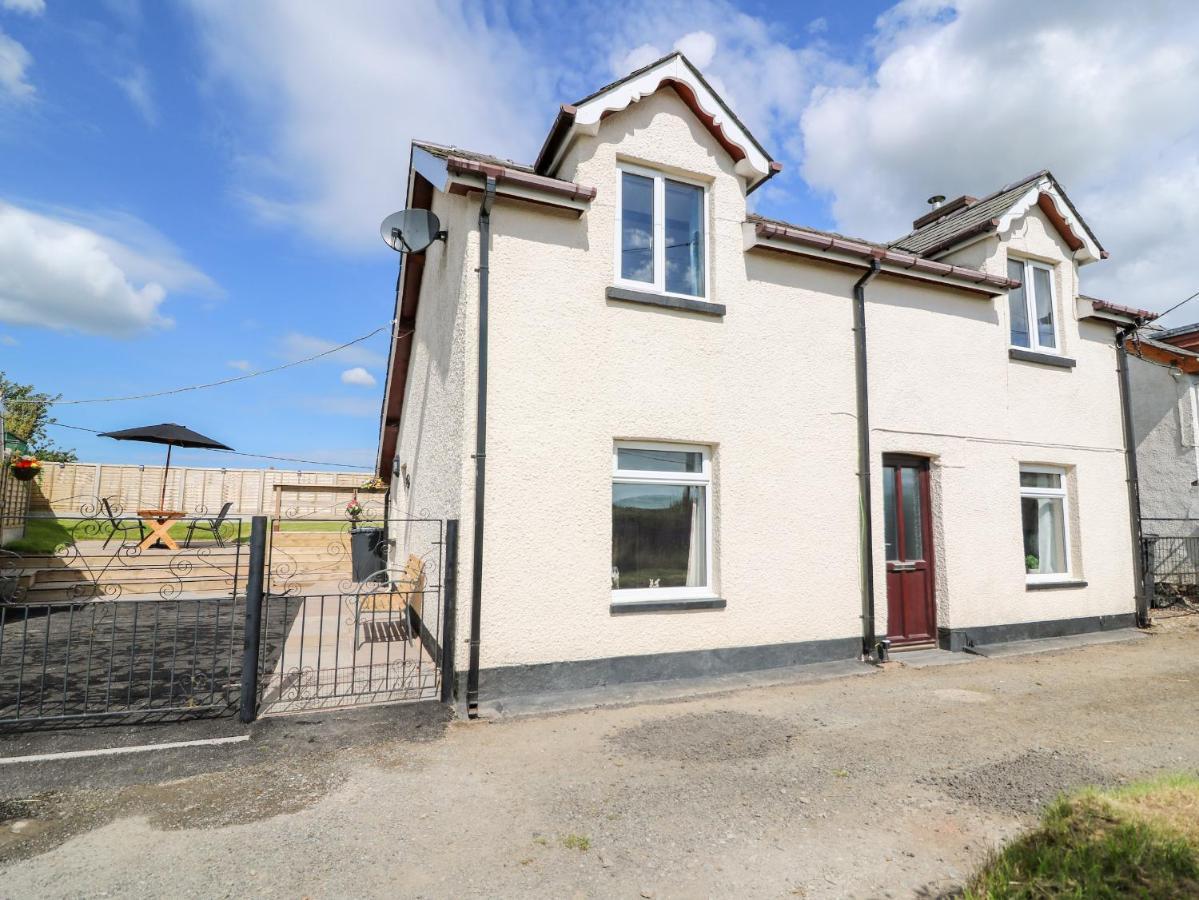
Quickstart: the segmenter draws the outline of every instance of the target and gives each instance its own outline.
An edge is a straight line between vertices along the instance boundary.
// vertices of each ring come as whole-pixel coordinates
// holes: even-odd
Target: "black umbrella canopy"
[[[160,508],[164,506],[172,448],[177,447],[222,450],[233,450],[226,445],[183,426],[172,423],[161,424],[104,433],[99,435],[119,440],[126,440],[162,444],[168,447],[160,497]]]
[[[103,433],[99,435],[119,440],[126,440],[162,444],[180,447],[225,450],[232,450],[233,448],[183,426],[172,423],[159,424]]]

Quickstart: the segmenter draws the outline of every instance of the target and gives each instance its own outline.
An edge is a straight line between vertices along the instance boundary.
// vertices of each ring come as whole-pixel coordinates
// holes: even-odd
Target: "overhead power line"
[[[70,400],[42,400],[9,398],[8,403],[40,404],[48,406],[60,406],[129,401],[156,398],[236,383],[257,377],[282,371],[326,357],[366,340],[393,326],[394,320],[360,337],[308,357],[271,368],[248,373],[215,381],[136,395]],[[396,339],[410,335],[411,331],[395,334]]]
[[[368,466],[322,461],[280,456],[233,451],[218,450],[212,449],[204,452],[218,453],[251,458],[298,463],[317,466],[324,466],[371,471],[374,467]],[[57,422],[47,424],[56,427],[89,433],[95,435],[101,434],[97,429],[71,425]]]

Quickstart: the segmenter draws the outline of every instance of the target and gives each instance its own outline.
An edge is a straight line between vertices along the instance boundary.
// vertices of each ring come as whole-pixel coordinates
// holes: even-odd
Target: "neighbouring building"
[[[1199,323],[1165,330],[1142,329],[1129,347],[1131,399],[1138,463],[1143,527],[1146,534],[1167,537],[1199,537]]]
[[[885,245],[755,216],[747,198],[781,169],[688,60],[676,52],[561,110],[532,165],[425,142],[412,143],[407,205],[436,213],[446,239],[406,258],[384,404],[378,472],[391,483],[392,539],[402,566],[406,517],[424,511],[462,520],[458,638],[478,637],[476,679],[483,697],[857,658],[888,636],[893,646],[948,648],[1133,625],[1137,595],[1116,337],[1144,321],[1145,313],[1078,295],[1078,269],[1107,255],[1052,174],[1039,172],[982,198],[958,197],[918,216],[910,233]],[[485,357],[485,485],[481,544],[474,541],[480,461],[475,459],[480,356]],[[481,355],[479,312],[487,301],[486,353]]]

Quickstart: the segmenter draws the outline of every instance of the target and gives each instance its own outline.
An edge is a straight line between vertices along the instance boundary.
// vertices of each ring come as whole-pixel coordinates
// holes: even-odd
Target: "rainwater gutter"
[[[478,319],[478,354],[477,373],[475,471],[471,595],[471,615],[466,700],[468,718],[477,718],[480,668],[480,629],[485,495],[486,420],[487,402],[489,259],[492,208],[496,194],[496,177],[490,174],[486,177],[485,188],[479,212]]]
[[[1131,406],[1131,389],[1126,340],[1136,332],[1140,322],[1117,331],[1116,340],[1120,398],[1126,463],[1130,526],[1134,565],[1136,625],[1144,629],[1150,625],[1149,603],[1153,588],[1147,588],[1147,581],[1153,577],[1146,562],[1141,523],[1141,509],[1135,437]]]
[[[853,321],[858,453],[860,565],[862,640],[862,655],[864,659],[874,658],[876,650],[871,485],[871,462],[865,307],[865,287],[880,273],[881,263],[877,257],[870,261],[870,268],[854,285]]]

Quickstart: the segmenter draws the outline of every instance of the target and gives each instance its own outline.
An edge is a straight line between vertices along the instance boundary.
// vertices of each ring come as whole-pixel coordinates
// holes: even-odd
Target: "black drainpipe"
[[[876,641],[875,628],[871,485],[871,461],[868,395],[866,328],[865,313],[865,288],[879,273],[881,265],[878,259],[872,259],[870,268],[854,285],[853,327],[854,339],[858,454],[862,630],[862,654],[864,658],[874,657]]]
[[[488,175],[479,213],[479,248],[478,287],[479,321],[476,426],[474,514],[471,599],[471,618],[466,698],[468,718],[476,718],[478,710],[480,655],[480,626],[484,528],[487,382],[488,354],[488,282],[491,209],[495,198],[496,179]]]
[[[1139,492],[1139,479],[1131,404],[1131,389],[1126,341],[1137,329],[1137,324],[1120,330],[1117,334],[1119,388],[1125,449],[1129,508],[1134,566],[1136,609],[1136,622],[1138,627],[1146,628],[1150,625],[1149,606],[1150,593],[1146,589],[1146,581],[1151,575],[1145,562],[1141,525],[1141,508]]]

